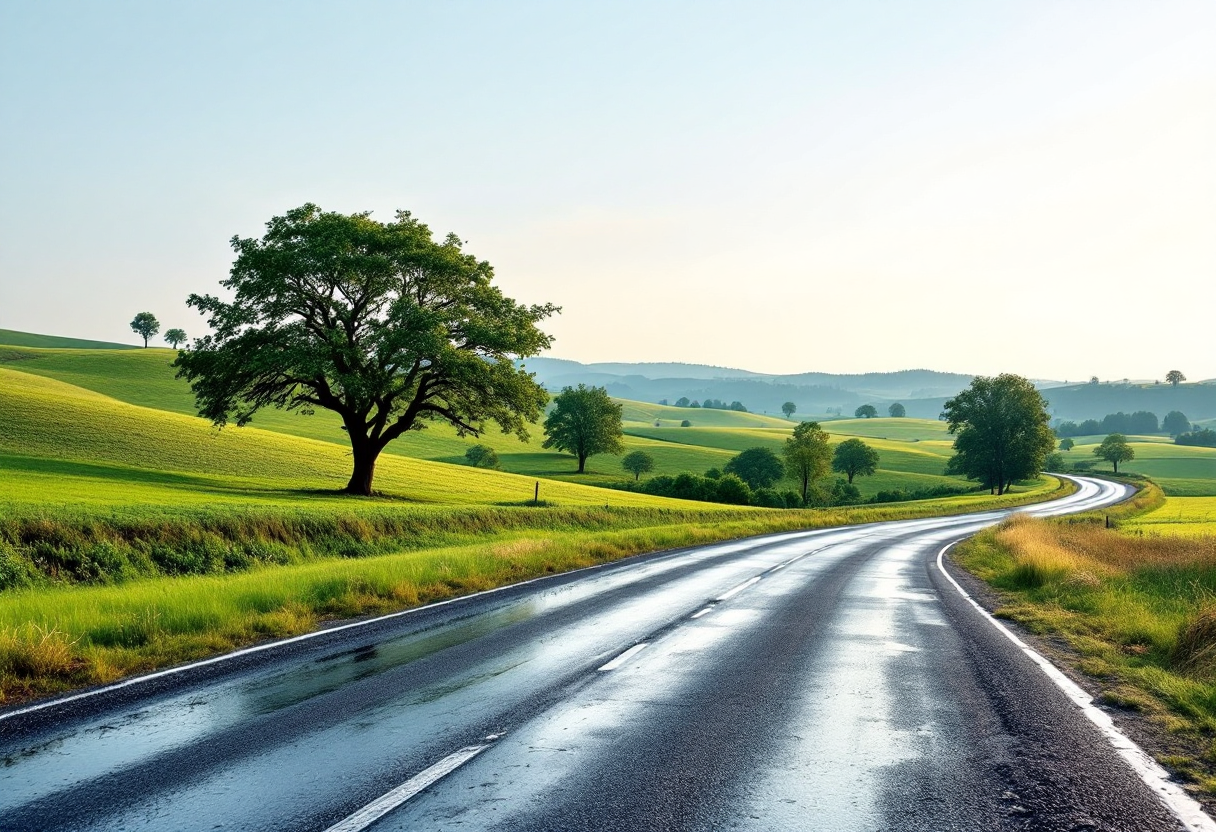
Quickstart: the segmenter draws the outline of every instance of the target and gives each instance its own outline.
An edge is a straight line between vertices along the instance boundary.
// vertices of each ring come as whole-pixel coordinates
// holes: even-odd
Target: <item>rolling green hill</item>
[[[0,346],[19,346],[24,347],[117,350],[128,350],[137,349],[137,346],[108,342],[37,334],[4,329],[0,329]]]
[[[655,457],[657,474],[699,473],[723,466],[738,451],[762,445],[779,452],[794,423],[777,417],[713,409],[680,408],[623,400],[626,451],[643,450]],[[171,364],[176,352],[166,349],[66,349],[0,347],[0,368],[52,379],[130,404],[188,417],[195,413],[193,397],[186,383],[175,378]],[[856,480],[864,497],[882,491],[962,484],[962,479],[943,475],[952,440],[944,423],[936,420],[879,418],[834,420],[822,423],[834,438],[861,437],[881,453],[878,474]],[[472,443],[488,444],[498,453],[504,471],[532,478],[541,477],[586,485],[612,485],[629,479],[614,456],[593,456],[585,475],[576,475],[573,457],[540,448],[541,426],[532,426],[532,440],[525,444],[492,428],[479,439],[458,437],[448,425],[431,424],[427,429],[410,433],[388,446],[385,460],[418,459],[464,466],[464,453]],[[1125,469],[1159,478],[1168,493],[1193,495],[1216,494],[1216,450],[1175,446],[1164,436],[1133,437],[1138,458]],[[256,436],[279,434],[329,444],[345,455],[348,442],[336,416],[325,411],[309,416],[264,409],[251,424]],[[1093,461],[1092,448],[1102,437],[1077,437],[1078,447],[1064,458],[1069,461]],[[346,462],[329,464],[324,475],[331,481],[341,477]],[[193,417],[182,423],[216,433]],[[682,420],[691,421],[692,427],[679,427]],[[220,435],[236,432],[226,428]]]
[[[78,502],[119,505],[135,502],[282,500],[306,497],[312,491],[341,489],[349,475],[348,453],[339,445],[252,428],[227,428],[219,432],[198,418],[132,405],[58,381],[0,368],[0,464],[9,474],[0,478],[0,502],[29,504]],[[377,488],[383,492],[413,502],[432,504],[519,504],[533,497],[534,480],[522,476],[390,455],[378,465]],[[604,505],[609,499],[617,505],[660,506],[674,502],[638,494],[614,492],[559,481],[542,484],[543,499],[562,505]]]

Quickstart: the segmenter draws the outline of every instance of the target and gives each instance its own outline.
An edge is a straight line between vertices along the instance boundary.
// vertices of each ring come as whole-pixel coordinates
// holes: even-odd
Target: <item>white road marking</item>
[[[761,580],[761,576],[755,576],[727,591],[716,599],[718,601],[723,601],[727,600],[736,594],[753,585]]]
[[[704,608],[691,616],[692,619],[696,619],[711,612],[715,608],[712,606]]]
[[[943,563],[944,554],[959,541],[955,541],[942,548],[937,555],[937,567],[962,596],[991,624],[1027,655],[1100,731],[1109,743],[1141,779],[1177,817],[1187,829],[1196,832],[1216,832],[1216,823],[1203,810],[1201,805],[1170,779],[1170,775],[1149,755],[1116,726],[1109,714],[1097,707],[1089,694],[1043,656],[1019,638],[973,599],[946,570]]]
[[[609,662],[599,668],[599,671],[611,671],[621,666],[624,662],[644,649],[649,644],[645,643],[640,643],[630,648]]]
[[[489,747],[489,743],[479,745],[467,746],[449,755],[408,780],[402,784],[326,830],[326,832],[357,832],[366,828],[422,791],[463,765]],[[496,738],[500,735],[490,735]]]

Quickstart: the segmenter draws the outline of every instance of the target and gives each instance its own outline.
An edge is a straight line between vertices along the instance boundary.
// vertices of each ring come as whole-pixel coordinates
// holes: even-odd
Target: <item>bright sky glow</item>
[[[519,301],[561,303],[552,355],[587,361],[690,361],[773,372],[893,370],[916,367],[1061,379],[1158,378],[1177,367],[1193,380],[1216,377],[1216,4],[1209,2],[871,2],[853,3],[120,3],[7,3],[0,6],[0,327],[135,343],[127,323],[138,310],[199,335],[202,322],[183,305],[188,292],[216,291],[231,262],[230,236],[260,236],[266,219],[309,200],[343,212],[411,210],[440,234],[453,230],[496,269],[500,285]]]

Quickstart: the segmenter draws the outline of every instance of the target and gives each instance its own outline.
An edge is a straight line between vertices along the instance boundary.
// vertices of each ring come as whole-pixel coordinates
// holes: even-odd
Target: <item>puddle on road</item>
[[[242,707],[245,714],[265,714],[298,704],[341,688],[350,683],[381,674],[455,646],[469,642],[503,628],[527,620],[535,615],[535,605],[531,602],[521,602],[501,610],[438,629],[410,635],[378,644],[371,644],[323,657],[308,665],[245,685],[238,693],[243,696]]]

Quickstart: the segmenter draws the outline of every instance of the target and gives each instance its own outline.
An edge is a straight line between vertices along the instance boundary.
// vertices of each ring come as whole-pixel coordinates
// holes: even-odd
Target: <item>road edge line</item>
[[[1087,719],[1097,727],[1107,741],[1149,788],[1190,832],[1216,832],[1216,824],[1197,801],[1171,780],[1168,772],[1116,725],[1110,715],[1096,706],[1091,696],[1045,657],[1023,641],[976,601],[944,567],[945,553],[962,540],[955,540],[943,547],[938,553],[936,561],[939,570],[965,600],[973,606],[985,619],[1035,663],[1044,673],[1081,711]]]

